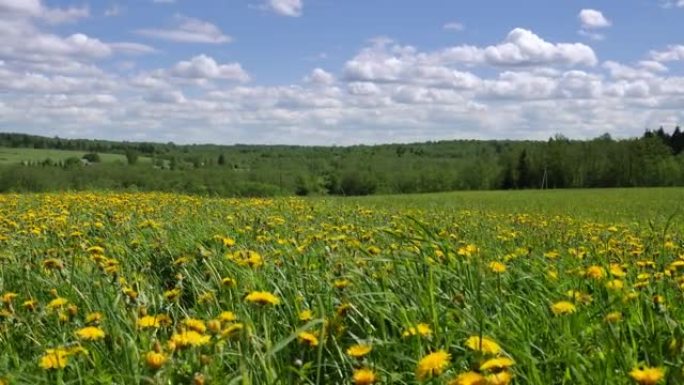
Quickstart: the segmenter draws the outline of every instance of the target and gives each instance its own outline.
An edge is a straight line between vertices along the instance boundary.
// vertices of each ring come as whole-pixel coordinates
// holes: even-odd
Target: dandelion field
[[[472,193],[345,199],[217,199],[155,193],[81,193],[0,195],[0,383],[5,384],[484,384],[684,384],[684,238],[684,218],[678,208],[684,192],[681,188],[545,192]]]

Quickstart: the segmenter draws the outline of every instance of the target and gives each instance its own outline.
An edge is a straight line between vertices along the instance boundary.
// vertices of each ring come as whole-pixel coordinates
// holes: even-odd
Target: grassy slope
[[[14,164],[26,161],[42,161],[49,158],[55,161],[62,161],[71,157],[76,157],[80,158],[88,152],[83,151],[79,151],[44,149],[14,148],[4,148],[0,147],[0,164]],[[107,154],[101,153],[100,155],[102,162],[113,162],[117,161],[126,162],[126,156],[119,154]],[[150,162],[149,158],[140,157],[139,162]]]

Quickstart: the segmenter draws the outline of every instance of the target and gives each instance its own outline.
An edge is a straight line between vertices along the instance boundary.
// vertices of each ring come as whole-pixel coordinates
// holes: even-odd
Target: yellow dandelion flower
[[[506,371],[490,374],[486,376],[486,385],[508,385],[511,381],[513,376],[510,372]]]
[[[375,373],[371,369],[365,368],[357,369],[353,372],[352,378],[354,385],[370,385],[374,384],[377,380]]]
[[[448,385],[487,385],[485,377],[478,373],[473,371],[463,373],[459,374],[456,378],[449,382]]]
[[[0,302],[7,304],[11,303],[18,295],[17,293],[11,292],[6,292],[5,294],[4,292],[0,298]]]
[[[221,283],[222,286],[227,287],[234,287],[237,285],[237,281],[235,279],[228,277],[224,277],[226,278],[222,278]]]
[[[311,347],[313,347],[318,346],[319,342],[317,336],[311,333],[307,332],[300,332],[297,337],[299,342],[303,344],[305,344]]]
[[[465,346],[472,350],[482,352],[482,353],[495,355],[500,353],[502,350],[499,344],[492,339],[488,337],[471,336],[465,341]]]
[[[272,293],[263,291],[254,291],[249,294],[245,297],[245,301],[262,305],[277,305],[280,303],[280,299]]]
[[[61,369],[65,368],[68,363],[68,351],[62,348],[55,349],[47,349],[46,351],[40,359],[39,366],[44,369],[47,370]]]
[[[416,336],[417,335],[424,337],[430,337],[432,334],[432,330],[428,324],[424,323],[420,323],[415,326],[412,326],[408,328],[402,333],[402,337]]]
[[[606,288],[610,290],[618,291],[623,289],[624,287],[624,283],[623,281],[618,279],[614,279],[606,283]]]
[[[168,361],[168,357],[164,354],[159,352],[151,351],[146,354],[145,358],[145,362],[148,367],[154,370],[158,370]]]
[[[105,332],[101,328],[93,326],[89,326],[80,329],[75,332],[76,336],[81,339],[89,341],[94,341],[103,339],[105,336]]]
[[[420,359],[416,368],[416,377],[418,380],[422,380],[437,376],[438,376],[450,365],[450,354],[443,350],[440,350],[429,354]]]
[[[602,279],[606,274],[605,269],[600,266],[593,265],[593,266],[588,267],[585,272],[585,276],[592,279]]]
[[[174,345],[176,347],[180,348],[201,346],[209,343],[211,338],[210,336],[203,335],[193,330],[183,331],[172,335],[170,340]]]
[[[646,367],[640,366],[635,368],[629,373],[630,377],[634,380],[640,385],[654,385],[661,381],[664,377],[665,373],[664,369],[657,367]]]
[[[502,263],[497,261],[492,261],[488,266],[491,271],[495,273],[500,273],[498,274],[505,272],[507,268],[505,264]]]
[[[570,302],[566,301],[560,301],[551,305],[551,310],[555,316],[561,315],[575,313],[577,309],[575,305]]]
[[[237,319],[236,315],[231,311],[224,311],[219,314],[218,318],[220,321],[225,323],[230,322],[236,321]]]
[[[241,323],[233,323],[235,324],[230,324],[225,327],[221,332],[221,338],[227,338],[232,336],[236,334],[240,331],[244,329],[244,325]]]
[[[498,358],[493,358],[486,361],[480,365],[480,371],[486,371],[490,370],[499,371],[510,367],[514,365],[515,361],[510,358],[506,357],[496,357]]]
[[[49,302],[47,306],[47,308],[52,310],[61,308],[61,307],[65,306],[68,302],[69,301],[65,298],[61,297],[57,297]]]
[[[36,300],[30,299],[32,300],[27,300],[22,303],[22,307],[29,311],[35,311],[38,305],[38,301]]]
[[[367,344],[357,344],[350,347],[346,350],[347,355],[348,355],[355,358],[359,358],[364,356],[370,353],[372,349],[372,346]]]
[[[615,311],[616,312],[611,312],[607,314],[604,318],[604,321],[608,323],[616,323],[621,321],[623,317],[622,313]]]
[[[86,324],[95,323],[99,323],[104,317],[102,313],[100,312],[93,312],[86,315],[85,322]]]
[[[307,309],[302,311],[301,311],[298,316],[299,320],[304,322],[309,321],[313,319],[313,313],[311,310]]]
[[[188,329],[193,330],[199,333],[203,333],[205,332],[207,328],[203,320],[191,318],[188,318],[183,321],[183,323]]]

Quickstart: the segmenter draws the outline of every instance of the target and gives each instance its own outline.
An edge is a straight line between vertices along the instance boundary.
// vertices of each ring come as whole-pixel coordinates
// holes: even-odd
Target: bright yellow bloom
[[[355,358],[359,358],[364,356],[371,352],[372,348],[372,346],[371,345],[363,344],[359,344],[349,347],[346,351],[347,355],[348,355]]]
[[[245,301],[262,305],[277,305],[280,303],[280,299],[276,296],[270,292],[258,291],[254,291],[249,294],[245,297]]]
[[[0,298],[0,302],[7,304],[10,303],[18,296],[17,293],[11,292],[6,292],[5,294],[4,292]]]
[[[491,271],[497,273],[502,273],[506,271],[506,265],[502,263],[497,261],[490,262],[488,266]]]
[[[640,385],[654,385],[661,381],[664,377],[665,372],[662,368],[656,367],[644,367],[640,366],[635,368],[629,373],[630,377],[634,380]]]
[[[605,321],[609,323],[616,323],[621,321],[623,317],[622,314],[622,313],[615,311],[617,312],[612,312],[607,314],[604,318]]]
[[[233,312],[229,311],[224,311],[219,314],[218,319],[222,322],[226,323],[227,322],[232,322],[238,319],[237,318],[236,316]]]
[[[40,367],[46,370],[57,369],[63,369],[68,363],[68,351],[61,348],[55,349],[47,349],[43,356],[41,358],[39,363]]]
[[[560,301],[556,303],[555,303],[551,306],[551,310],[554,314],[558,316],[559,315],[570,314],[576,312],[576,306],[570,302],[566,301]]]
[[[319,342],[318,338],[314,334],[307,332],[300,332],[298,335],[298,339],[300,343],[305,344],[311,347],[313,347],[318,346]]]
[[[81,339],[91,341],[102,340],[105,336],[105,332],[101,328],[93,326],[89,326],[80,329],[74,333]]]
[[[222,330],[221,334],[221,338],[227,338],[232,336],[238,332],[244,329],[244,325],[241,323],[235,323],[227,326]]]
[[[505,385],[509,384],[513,376],[509,372],[505,371],[496,373],[490,374],[486,376],[486,385]]]
[[[363,368],[362,369],[358,369],[354,371],[353,375],[353,379],[354,385],[370,385],[376,382],[377,378],[374,372],[371,369]]]
[[[493,340],[487,337],[471,336],[465,341],[465,346],[475,351],[479,351],[483,353],[488,354],[496,355],[500,353],[502,349],[501,349],[500,345]]]
[[[606,274],[605,269],[599,266],[594,265],[589,267],[588,267],[585,272],[585,276],[592,279],[602,279]]]
[[[482,371],[493,370],[498,370],[505,369],[515,364],[515,361],[510,358],[506,357],[499,357],[497,358],[493,358],[488,360],[481,364],[479,369]]]
[[[103,314],[100,312],[93,312],[88,314],[87,314],[85,319],[85,323],[89,324],[90,323],[96,323],[100,322],[103,318]]]
[[[62,307],[68,303],[68,299],[61,297],[57,297],[49,302],[47,306],[48,309],[57,309]]]
[[[309,321],[313,319],[313,313],[311,310],[307,309],[300,312],[298,317],[300,321],[305,321],[303,322]]]
[[[203,333],[206,332],[206,326],[203,320],[191,318],[190,318],[183,320],[183,323],[188,329],[193,330],[199,333]]]
[[[429,325],[424,323],[419,323],[418,325],[410,327],[403,332],[402,335],[404,337],[419,335],[424,337],[428,337],[432,335],[432,331]]]
[[[439,376],[450,364],[450,354],[443,350],[440,350],[429,354],[420,359],[416,368],[416,378],[419,380],[427,379],[435,376]]]
[[[487,385],[485,377],[476,372],[470,371],[463,373],[459,374],[456,378],[449,382],[448,385]]]
[[[168,361],[168,357],[162,353],[151,351],[146,354],[145,359],[146,365],[150,368],[156,370],[160,368]]]
[[[170,341],[175,345],[173,346],[180,348],[201,346],[209,343],[211,338],[210,336],[203,335],[193,330],[188,331],[183,331],[179,333],[173,334]]]
[[[607,289],[612,290],[618,291],[623,289],[624,287],[624,283],[623,281],[618,279],[614,279],[606,283],[606,285],[605,285]]]
[[[144,329],[149,328],[158,328],[163,325],[171,322],[170,318],[166,315],[162,314],[160,315],[147,315],[142,317],[137,320],[137,324],[138,328]]]

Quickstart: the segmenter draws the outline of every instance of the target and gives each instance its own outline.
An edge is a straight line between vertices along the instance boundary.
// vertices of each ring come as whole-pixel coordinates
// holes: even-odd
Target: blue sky
[[[582,1],[552,1],[342,0],[173,0],[98,1],[78,0],[0,0],[0,130],[59,136],[182,142],[324,144],[380,143],[465,138],[545,139],[557,133],[576,138],[594,137],[606,132],[617,137],[637,136],[647,127],[678,125],[684,116],[684,0]]]

